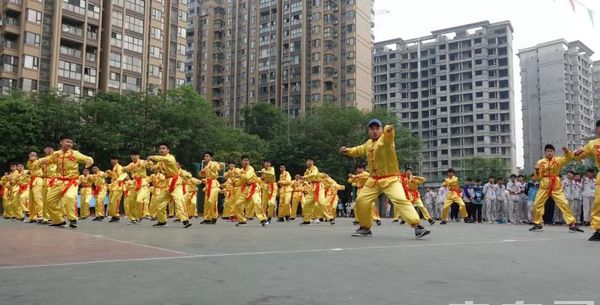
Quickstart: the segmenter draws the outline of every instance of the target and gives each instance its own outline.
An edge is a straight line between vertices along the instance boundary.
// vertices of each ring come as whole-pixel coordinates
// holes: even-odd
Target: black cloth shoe
[[[406,223],[403,219],[399,224],[402,225]]]
[[[331,225],[335,225],[335,223],[334,219],[330,219],[329,221]]]
[[[100,217],[95,217],[95,218],[91,220],[93,221],[100,221],[103,219]]]
[[[76,228],[78,227],[77,222],[78,221],[71,221],[69,225],[70,228]]]
[[[376,223],[379,227],[382,223],[381,220],[376,220]]]
[[[372,235],[371,230],[363,227],[362,227],[358,229],[360,230],[355,231],[351,236],[356,237],[367,237]]]
[[[263,220],[260,222],[263,227],[268,225],[270,224],[269,220]]]
[[[245,222],[238,222],[236,225],[238,227],[245,226],[248,224]]]
[[[213,219],[210,223],[211,224],[216,224],[217,223],[217,219]]]
[[[172,222],[174,223],[181,222],[181,220],[180,219],[176,219]]]
[[[285,221],[284,218],[280,217],[281,218],[278,218],[277,222],[284,222]]]
[[[393,223],[397,223],[399,220],[398,219],[394,219],[393,222]]]
[[[111,217],[111,220],[110,218],[109,223],[119,222],[119,217]]]
[[[300,225],[310,225],[310,221],[302,221],[304,222],[300,223]]]
[[[202,224],[210,224],[211,222],[211,220],[205,220],[207,219],[203,220],[203,221],[199,223]]]
[[[428,221],[430,224],[430,225],[434,225],[435,224],[435,220],[434,220],[430,218]]]
[[[167,225],[167,223],[165,222],[159,222],[155,224],[151,227],[166,227]]]
[[[192,224],[188,221],[187,220],[182,222],[184,228],[188,228],[192,226]]]
[[[600,231],[597,231],[587,240],[592,241],[600,241]]]
[[[576,225],[574,224],[569,226],[569,232],[575,233],[579,232],[581,233],[585,232]]]
[[[353,221],[353,225],[359,225],[359,222],[357,221]]]
[[[66,222],[63,221],[62,223],[55,224],[51,224],[48,226],[53,227],[62,227],[66,226]]]
[[[535,223],[533,227],[529,229],[529,231],[534,232],[539,232],[543,231],[543,229],[542,225],[536,224]]]
[[[441,220],[440,225],[445,225],[448,223],[446,221],[442,221]]]

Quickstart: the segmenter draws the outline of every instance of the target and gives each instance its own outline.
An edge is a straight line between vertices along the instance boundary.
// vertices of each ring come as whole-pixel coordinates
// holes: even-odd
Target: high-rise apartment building
[[[19,88],[28,91],[55,89],[72,95],[93,95],[98,91],[163,91],[185,83],[185,44],[187,13],[187,3],[174,0],[49,0],[45,1],[29,0],[10,0],[0,3],[2,17],[0,58],[3,68],[0,74],[1,91]]]
[[[526,172],[533,172],[536,162],[543,157],[543,149],[546,144],[552,144],[558,149],[564,146],[574,149],[584,144],[589,137],[593,135],[595,114],[594,107],[593,93],[592,50],[580,41],[568,42],[562,39],[539,44],[519,51],[518,55],[520,59],[524,141],[524,162]]]
[[[594,120],[600,120],[600,60],[593,62],[593,74],[594,86],[593,84],[594,92]]]
[[[329,102],[340,106],[370,109],[372,105],[371,86],[372,0],[248,0],[232,1],[208,0],[197,2],[188,26],[188,48],[187,81],[211,102],[219,114],[230,119],[236,125],[241,122],[241,111],[244,107],[261,102],[266,102],[280,107],[290,115],[299,115],[314,105]]]
[[[429,181],[438,181],[446,175],[446,171],[450,166],[459,171],[464,167],[464,160],[476,157],[504,159],[511,170],[516,170],[516,158],[513,74],[512,25],[507,21],[495,23],[486,21],[434,31],[428,36],[405,40],[401,38],[374,43],[373,64],[374,105],[378,108],[386,108],[395,113],[400,123],[422,138],[422,154],[418,164],[421,172]]]

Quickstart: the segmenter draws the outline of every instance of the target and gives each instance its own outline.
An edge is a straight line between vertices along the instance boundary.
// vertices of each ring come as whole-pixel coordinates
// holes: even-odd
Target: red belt
[[[49,180],[48,186],[50,187],[54,187],[55,182],[56,178],[54,177],[52,178],[48,178]]]
[[[415,200],[419,198],[420,198],[420,193],[416,190],[413,190],[409,191],[411,195],[412,196],[414,197],[411,199]]]
[[[73,186],[77,186],[77,178],[71,178],[57,177],[59,178],[55,178],[60,181],[67,182],[67,184],[63,190],[61,192],[61,197],[65,197],[64,196],[68,190],[70,188]]]
[[[196,195],[196,191],[191,191],[190,194],[190,198],[194,197]]]
[[[322,183],[318,182],[313,182],[313,184],[317,186],[315,186],[313,197],[314,195],[315,200],[318,200],[318,195],[320,191],[320,184]]]
[[[187,189],[186,184],[182,184],[182,191],[184,194],[187,193]]]
[[[95,186],[95,188],[93,190],[93,196],[96,197],[97,197],[102,188],[102,185],[97,185],[99,186]]]
[[[332,197],[330,204],[333,205],[335,200],[337,196],[337,194],[333,194]]]
[[[548,178],[550,179],[550,183],[548,189],[548,195],[551,196],[554,187],[555,187],[557,179],[555,178],[558,178],[554,175],[550,175],[552,176],[547,176],[543,178]]]
[[[213,179],[207,179],[206,182],[206,195],[207,199],[210,198],[211,192],[212,187]]]
[[[254,194],[256,190],[256,183],[253,183],[252,182],[250,191],[247,197],[246,196],[246,200],[250,200]]]
[[[135,189],[136,193],[137,192],[141,189],[142,183],[142,177],[135,177],[136,184]]]
[[[34,182],[37,177],[38,176],[31,176],[29,184],[30,189],[31,188]]]
[[[169,185],[169,193],[172,193],[174,190],[179,177],[180,176],[176,175],[169,178],[173,178],[172,179]]]
[[[23,184],[25,185],[19,185],[19,189],[20,193],[22,193],[26,191],[28,186],[28,184]]]
[[[269,183],[269,192],[270,190],[269,196],[269,200],[271,200],[273,196],[274,192],[274,184],[276,183]]]

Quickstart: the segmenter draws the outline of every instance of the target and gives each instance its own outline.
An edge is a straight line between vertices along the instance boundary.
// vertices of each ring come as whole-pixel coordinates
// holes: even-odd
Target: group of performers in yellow
[[[199,179],[189,172],[182,169],[166,143],[158,146],[159,153],[142,160],[138,151],[131,151],[131,162],[125,166],[120,165],[117,157],[111,158],[112,169],[103,172],[93,164],[93,159],[73,149],[73,139],[64,135],[60,140],[60,150],[56,151],[50,145],[44,148],[45,157],[39,158],[36,152],[31,152],[27,164],[11,164],[10,171],[1,178],[4,217],[24,221],[27,212],[30,222],[48,223],[52,226],[62,227],[68,225],[76,229],[78,219],[90,218],[90,200],[95,199],[95,221],[102,221],[107,215],[112,223],[120,220],[120,204],[123,199],[125,214],[131,224],[138,224],[145,218],[156,220],[155,227],[165,226],[168,218],[174,217],[186,228],[191,226],[189,218],[198,216],[196,202],[199,185],[204,185],[204,207],[202,224],[216,224],[218,217],[218,196],[224,194],[222,219],[237,221],[236,226],[243,226],[255,216],[264,227],[274,218],[281,222],[295,219],[299,206],[302,207],[302,225],[323,221],[335,224],[338,193],[345,188],[316,167],[312,158],[307,158],[305,175],[296,175],[293,181],[284,164],[280,166],[278,180],[271,161],[265,160],[261,171],[255,171],[248,156],[242,156],[239,169],[234,162],[223,163],[214,161],[212,152],[205,152],[203,166],[198,174]],[[394,141],[395,133],[392,125],[384,126],[377,118],[368,123],[369,140],[363,144],[352,148],[342,147],[339,152],[348,156],[367,158],[368,173],[363,165],[357,165],[355,173],[349,175],[348,183],[356,188],[355,223],[360,226],[352,236],[370,236],[373,221],[380,226],[381,220],[375,202],[381,193],[385,194],[394,207],[394,221],[401,221],[414,228],[417,239],[431,233],[422,225],[417,209],[431,225],[435,223],[423,203],[418,189],[425,181],[424,177],[414,176],[410,167],[400,173]],[[529,231],[541,231],[545,202],[551,196],[562,212],[571,232],[580,232],[563,192],[559,175],[562,168],[570,161],[593,157],[596,165],[600,168],[600,120],[596,125],[597,138],[573,153],[564,147],[564,156],[555,158],[553,145],[545,145],[545,157],[537,162],[535,176],[541,183],[534,204],[534,225]],[[453,203],[458,203],[461,216],[466,219],[467,213],[462,197],[458,178],[450,168],[442,185],[449,190],[443,206],[441,224],[446,224],[448,210]],[[600,241],[600,194],[596,193],[592,214],[591,228],[595,231],[590,240]],[[221,184],[217,181],[222,171],[226,182]],[[85,164],[83,175],[79,174],[79,164]],[[109,198],[106,212],[103,204],[108,193]],[[79,214],[77,206],[78,190],[80,198]]]

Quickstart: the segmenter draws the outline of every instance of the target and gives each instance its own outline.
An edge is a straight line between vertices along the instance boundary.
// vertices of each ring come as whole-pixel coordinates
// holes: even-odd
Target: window
[[[144,14],[144,0],[127,0],[126,7],[128,10],[132,10],[140,14]]]
[[[28,78],[25,78],[21,79],[21,89],[24,91],[28,92],[33,91],[37,91],[37,88],[38,84],[37,80],[27,79]]]
[[[110,57],[110,66],[118,68],[122,67],[121,66],[121,55],[116,53],[111,52]]]
[[[0,58],[0,65],[1,63],[0,70],[3,71],[12,72],[16,72],[18,67],[18,57],[7,55],[2,55]],[[15,82],[15,86],[16,88],[16,84]]]
[[[85,0],[62,0],[63,4],[62,5],[63,9],[77,13],[83,15],[85,14]]]
[[[150,64],[149,67],[149,75],[153,77],[162,78],[161,68],[158,66]]]
[[[121,33],[113,32],[111,34],[111,45],[114,46],[118,47],[122,47],[122,35]]]
[[[97,5],[90,3],[88,5],[88,16],[91,18],[95,19],[99,19],[100,15],[100,7]]]
[[[181,55],[185,55],[185,45],[183,44],[177,44],[177,53]]]
[[[158,47],[151,46],[150,49],[150,56],[154,58],[161,59],[162,59],[162,53]]]
[[[177,63],[177,67],[178,71],[183,72],[185,72],[185,62],[181,61],[178,61]]]
[[[186,38],[186,29],[182,27],[178,27],[178,36],[182,38]]]
[[[25,32],[25,44],[30,45],[36,46],[40,46],[40,40],[41,38],[39,34],[37,34],[29,32]]]
[[[187,12],[180,10],[178,13],[178,17],[180,21],[187,21]]]
[[[31,9],[27,9],[27,21],[38,24],[41,24],[42,20],[42,13],[38,11]]]
[[[58,90],[66,94],[73,95],[80,95],[81,93],[81,88],[78,86],[70,85],[68,84],[58,83]]]
[[[125,28],[134,32],[138,33],[143,34],[144,22],[143,20],[132,16],[127,15],[125,19]]]
[[[118,6],[123,7],[123,0],[113,0],[113,5],[114,5]]]
[[[83,31],[82,27],[66,23],[63,23],[62,26],[62,30],[63,32],[78,36],[83,36]]]
[[[119,88],[120,84],[120,75],[121,74],[112,72],[110,73],[109,86],[112,87]]]
[[[120,27],[122,27],[123,21],[123,15],[121,12],[117,11],[113,11],[112,14],[111,19],[112,17],[112,25]]]
[[[140,89],[141,85],[141,78],[125,75],[123,75],[122,79],[122,83],[126,84],[125,85],[125,90],[131,90],[136,91]]]
[[[163,40],[162,30],[158,28],[154,27],[152,27],[151,31],[152,37],[159,40]]]
[[[97,70],[95,68],[89,67],[85,67],[84,70],[84,81],[90,83],[96,83]]]
[[[39,58],[34,56],[28,55],[24,55],[23,62],[23,64],[24,68],[36,70],[39,68]]]
[[[75,47],[64,45],[60,45],[60,53],[63,54],[74,57],[81,58],[82,53],[81,50]]]
[[[123,45],[124,49],[139,53],[142,53],[142,47],[143,43],[141,39],[127,35],[124,36],[124,41]]]
[[[141,73],[142,60],[140,58],[127,55],[124,55],[122,65],[123,63],[123,69],[125,69],[136,72]]]
[[[163,22],[162,11],[153,8],[152,11],[152,18],[158,21],[159,21]]]
[[[59,71],[58,75],[61,77],[79,80],[81,80],[81,74],[82,68],[80,64],[73,63],[65,61],[60,60],[59,63]]]

